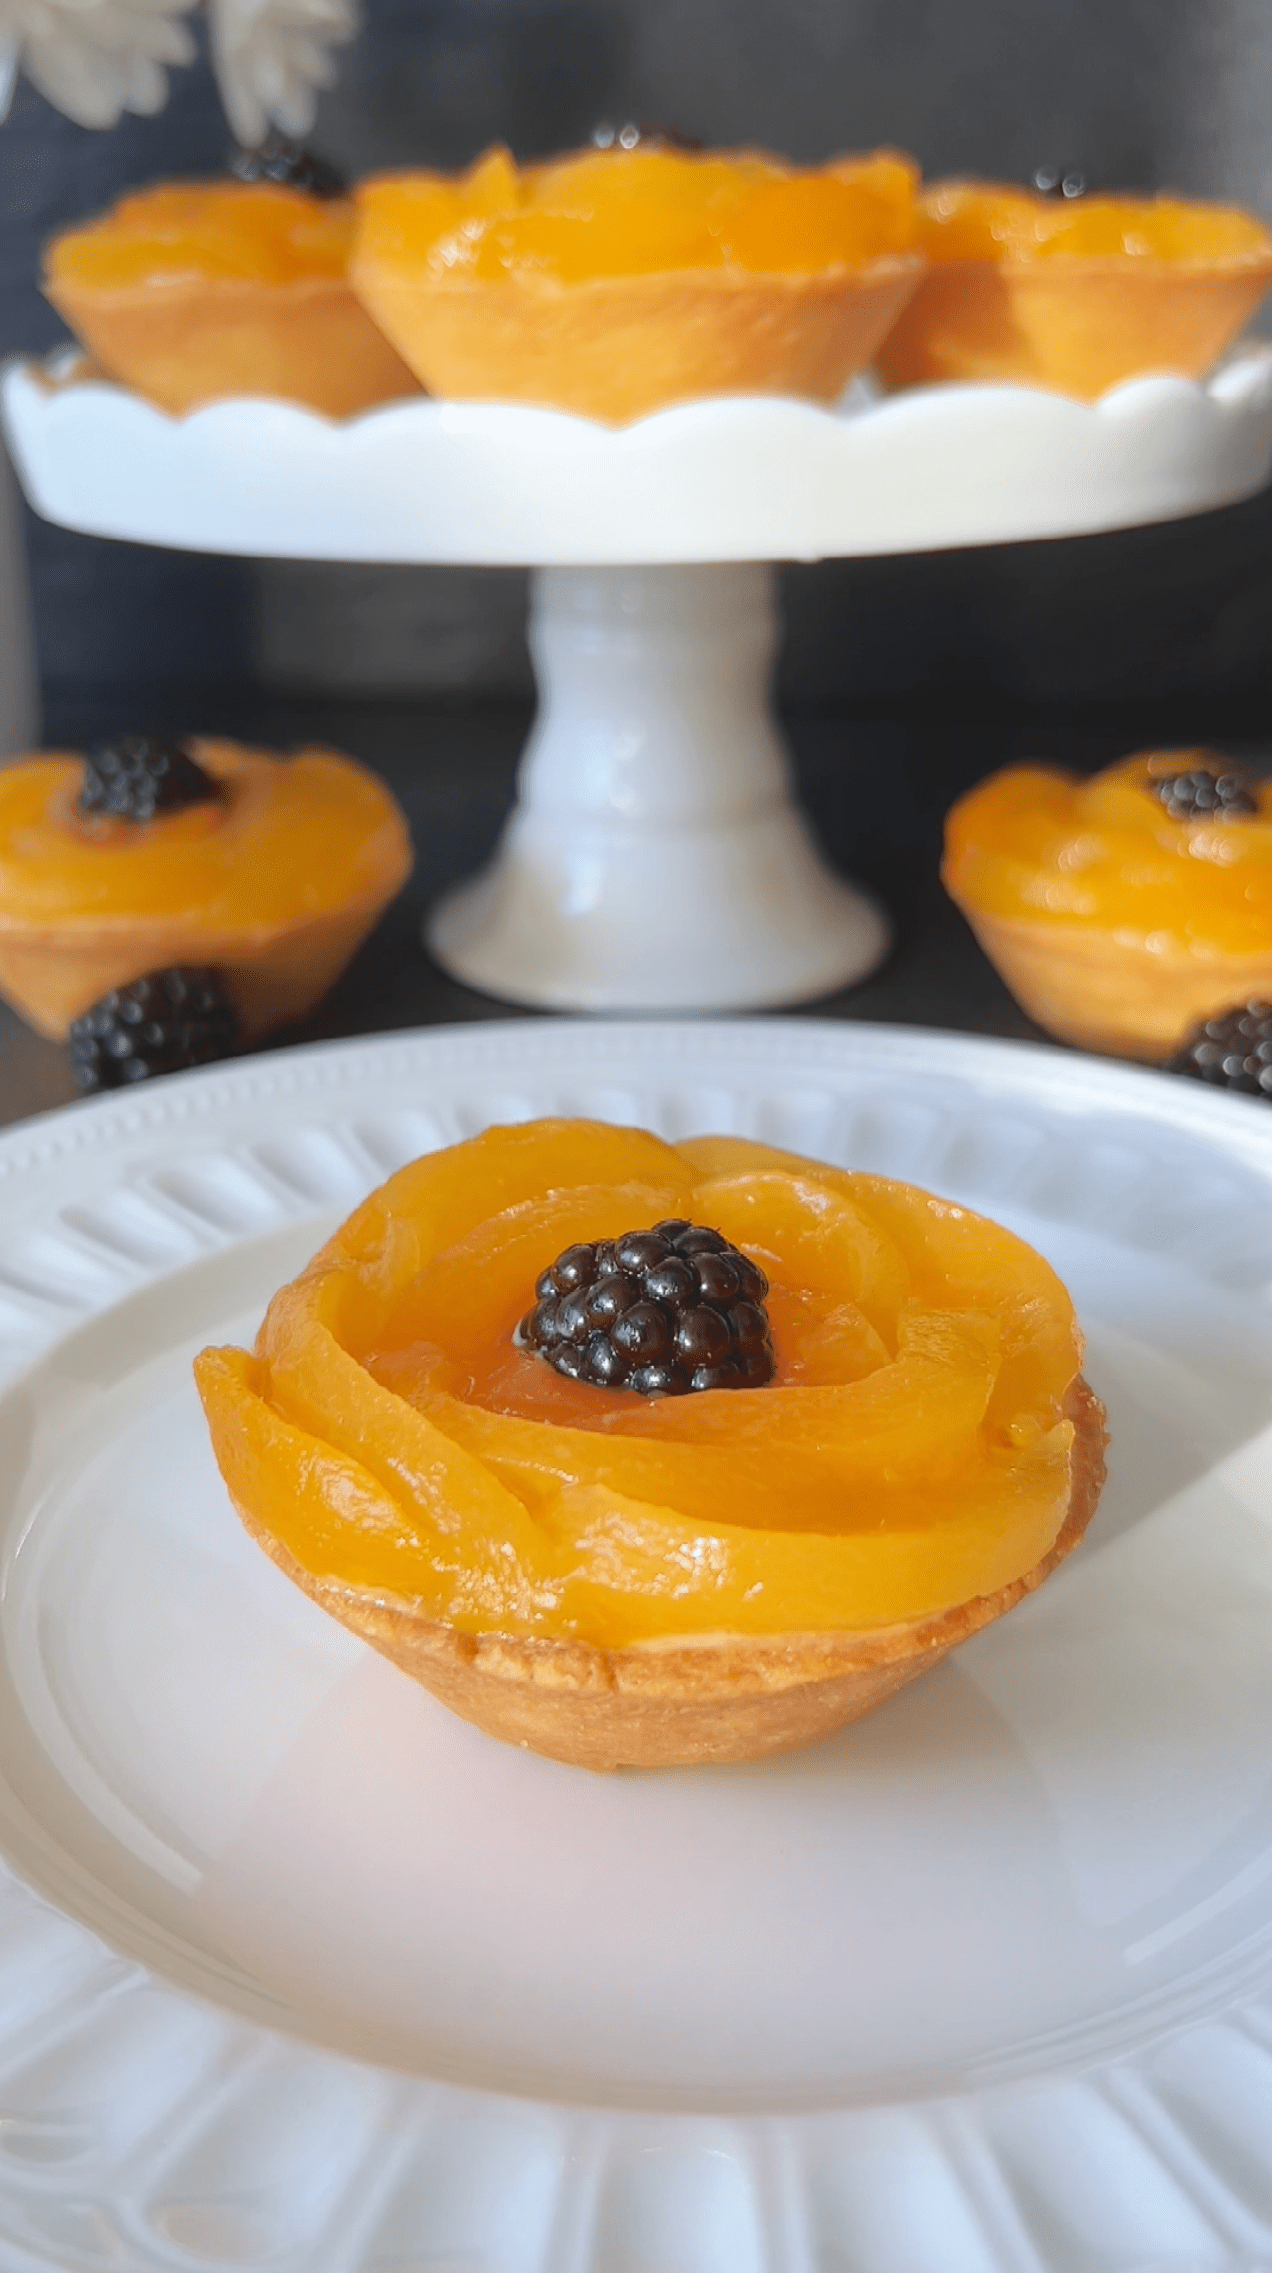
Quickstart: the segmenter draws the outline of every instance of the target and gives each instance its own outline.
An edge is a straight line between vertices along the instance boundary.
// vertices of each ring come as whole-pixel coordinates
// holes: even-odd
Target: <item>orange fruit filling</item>
[[[1012,766],[981,784],[956,804],[947,818],[944,879],[955,900],[978,913],[1023,918],[1063,931],[1098,927],[1123,941],[1220,954],[1272,954],[1272,783],[1256,784],[1257,814],[1236,818],[1172,819],[1152,787],[1153,778],[1184,771],[1199,753],[1175,751],[1135,755],[1087,781],[1044,766]]]
[[[508,151],[496,147],[462,177],[414,172],[381,176],[361,185],[359,256],[367,261],[409,262],[434,279],[500,281],[522,270],[573,283],[587,279],[726,267],[771,275],[862,266],[882,256],[912,250],[916,223],[916,171],[907,160],[889,153],[798,171],[756,151],[694,155],[650,144],[632,150],[590,151],[519,170]]]
[[[918,240],[929,261],[1049,261],[1071,257],[1212,265],[1255,256],[1266,257],[1271,243],[1267,226],[1257,217],[1238,208],[1196,203],[1164,196],[1150,199],[1108,196],[1056,199],[1001,185],[953,181],[934,186],[921,201]]]
[[[70,755],[39,757],[0,771],[0,932],[10,923],[39,920],[65,927],[187,914],[195,927],[252,931],[332,910],[380,883],[387,869],[401,867],[402,825],[396,806],[374,774],[331,751],[308,751],[286,760],[220,740],[192,742],[198,764],[223,787],[223,797],[142,823],[78,813],[83,763]]]
[[[232,982],[247,1031],[254,1034],[298,1015],[321,998],[409,873],[413,857],[404,818],[378,777],[336,752],[309,749],[288,760],[222,740],[195,740],[190,753],[223,790],[220,798],[141,823],[79,812],[82,760],[58,754],[33,758],[0,770],[0,990],[39,1030],[57,1036],[107,990],[167,965],[184,962],[221,967]]]
[[[192,281],[251,282],[276,285],[307,279],[342,277],[346,271],[357,225],[351,200],[322,200],[299,190],[271,184],[163,184],[122,199],[110,212],[56,238],[48,249],[47,273],[50,284],[112,289],[150,283],[159,287]]]
[[[236,1505],[310,1573],[391,1597],[461,1630],[620,1645],[674,1635],[845,1632],[912,1620],[996,1590],[1032,1569],[1054,1544],[1069,1505],[1072,1426],[1063,1411],[1082,1356],[1072,1305],[1049,1265],[1009,1232],[927,1193],[729,1138],[670,1145],[644,1132],[577,1120],[504,1127],[410,1165],[374,1194],[269,1309],[254,1351],[205,1350],[195,1367],[217,1458]],[[513,1341],[539,1272],[572,1240],[608,1237],[674,1214],[716,1227],[765,1269],[778,1372],[771,1386],[651,1400],[566,1379]]]

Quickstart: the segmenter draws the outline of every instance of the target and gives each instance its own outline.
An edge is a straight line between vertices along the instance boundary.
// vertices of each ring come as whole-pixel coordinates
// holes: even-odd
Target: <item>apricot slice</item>
[[[1012,1580],[1052,1544],[1065,1514],[1071,1426],[1059,1416],[1080,1359],[1071,1305],[1049,1268],[1010,1234],[923,1194],[740,1143],[671,1147],[642,1132],[574,1121],[496,1130],[419,1162],[388,1181],[269,1308],[251,1373],[235,1375],[238,1402],[254,1396],[400,1498],[411,1540],[430,1536],[474,1540],[484,1570],[495,1540],[513,1575],[507,1615],[524,1617],[525,1585],[537,1590],[534,1632],[582,1633],[568,1601],[601,1602],[591,1557],[610,1558],[638,1506],[645,1540],[660,1536],[674,1561],[687,1537],[703,1540],[704,1565],[747,1571],[735,1607],[741,1630],[758,1630],[741,1597],[773,1605],[788,1580],[799,1600],[821,1570],[821,1625],[862,1627],[926,1613],[959,1597]],[[568,1383],[512,1342],[539,1269],[574,1235],[607,1236],[639,1226],[639,1211],[732,1217],[774,1261],[778,1282],[822,1299],[820,1310],[789,1312],[796,1346],[782,1350],[773,1387],[655,1400]],[[236,1488],[266,1525],[275,1498],[267,1462],[253,1474],[239,1463]],[[835,1344],[852,1353],[839,1378],[800,1377],[799,1332],[807,1332],[824,1376]],[[204,1373],[215,1440],[223,1377]],[[378,1581],[412,1567],[395,1539]],[[657,1633],[662,1595],[653,1590],[643,1632]],[[925,1578],[917,1582],[921,1533],[931,1534]],[[838,1559],[825,1542],[855,1541]],[[699,1599],[686,1580],[676,1600]]]

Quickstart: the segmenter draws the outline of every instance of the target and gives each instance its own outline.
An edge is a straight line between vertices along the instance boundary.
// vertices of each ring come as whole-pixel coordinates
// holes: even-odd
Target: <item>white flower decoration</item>
[[[226,113],[235,136],[244,147],[258,147],[273,125],[289,136],[303,137],[313,127],[319,91],[333,84],[336,72],[329,50],[352,39],[359,28],[358,0],[208,0],[214,66]]]
[[[147,115],[161,110],[167,98],[167,66],[190,63],[196,51],[189,29],[178,20],[194,6],[194,0],[0,0],[0,120],[7,114],[19,70],[67,117],[88,128],[112,127],[124,111]]]

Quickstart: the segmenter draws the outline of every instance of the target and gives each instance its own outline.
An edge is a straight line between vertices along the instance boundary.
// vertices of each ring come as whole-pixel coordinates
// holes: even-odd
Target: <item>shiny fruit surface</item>
[[[947,818],[944,877],[952,896],[971,913],[1028,919],[1064,932],[1085,927],[1118,934],[1121,939],[1205,954],[1252,954],[1272,952],[1272,785],[1255,781],[1241,808],[1178,819],[1163,791],[1179,778],[1190,781],[1205,753],[1181,750],[1135,754],[1086,781],[1043,766],[1013,766],[988,779],[958,802]]]
[[[270,184],[195,183],[159,185],[121,200],[110,212],[55,239],[47,253],[50,284],[109,289],[152,283],[158,289],[193,280],[277,284],[345,275],[356,226],[353,204],[345,200],[323,201],[302,191]]]
[[[1061,201],[1013,187],[970,181],[952,181],[931,186],[921,201],[918,237],[930,261],[1055,261],[1071,257],[1211,265],[1267,255],[1272,244],[1265,222],[1240,208],[1198,203],[1169,197],[1137,198],[1094,195]]]
[[[141,823],[79,811],[83,761],[67,754],[34,757],[0,771],[0,931],[35,923],[77,928],[169,916],[186,920],[192,950],[202,930],[253,930],[337,909],[383,882],[400,882],[410,861],[399,810],[376,776],[334,751],[312,750],[285,759],[229,742],[209,739],[191,742],[199,763],[221,788],[220,798]]]
[[[464,176],[401,172],[371,179],[360,188],[360,259],[411,264],[440,282],[503,281],[521,272],[566,283],[598,278],[729,268],[754,274],[803,274],[863,264],[912,249],[916,224],[916,171],[907,159],[888,153],[799,171],[756,151],[690,154],[653,144],[629,150],[589,151],[520,170],[505,149],[492,149]]]
[[[195,1366],[218,1462],[236,1505],[308,1572],[392,1598],[461,1630],[616,1645],[674,1636],[830,1632],[886,1627],[992,1592],[1031,1570],[1054,1544],[1069,1503],[1073,1427],[1062,1411],[1078,1372],[1082,1346],[1068,1295],[1046,1263],[1006,1230],[922,1191],[724,1137],[670,1145],[643,1131],[561,1119],[498,1129],[411,1164],[372,1196],[270,1308],[254,1351],[205,1350]],[[575,1240],[603,1240],[671,1216],[716,1228],[766,1273],[777,1371],[770,1385],[653,1400],[564,1378],[514,1339],[541,1270]]]

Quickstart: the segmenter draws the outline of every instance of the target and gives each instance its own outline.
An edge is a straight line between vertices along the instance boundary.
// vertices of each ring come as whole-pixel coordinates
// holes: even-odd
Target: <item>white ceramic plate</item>
[[[1272,2263],[1272,1766],[1272,1112],[1160,1076],[1014,1045],[820,1023],[649,1026],[536,1023],[461,1029],[268,1056],[48,1117],[0,1139],[0,1444],[0,1842],[11,1872],[0,1888],[0,2262],[7,2268],[303,2267],[313,2273],[1177,2273]],[[464,1725],[307,1604],[240,1533],[210,1459],[188,1369],[202,1341],[250,1334],[266,1299],[367,1187],[419,1150],[539,1111],[587,1112],[678,1133],[731,1129],[932,1185],[1009,1221],[1052,1257],[1076,1293],[1115,1437],[1110,1484],[1087,1546],[1036,1598],[866,1722],[814,1750],[752,1769],[600,1779],[500,1747]]]
[[[836,411],[780,397],[721,398],[674,407],[615,431],[567,414],[519,406],[410,399],[338,424],[281,401],[225,400],[175,420],[126,390],[54,365],[11,364],[3,380],[3,417],[15,464],[32,505],[50,520],[99,535],[231,553],[343,560],[597,566],[870,555],[1075,534],[1169,519],[1241,500],[1265,484],[1272,452],[1272,356],[1252,344],[1205,383],[1160,373],[1122,383],[1093,406],[1031,386],[949,383],[884,398],[858,384]]]

